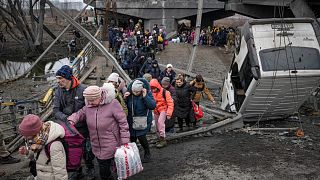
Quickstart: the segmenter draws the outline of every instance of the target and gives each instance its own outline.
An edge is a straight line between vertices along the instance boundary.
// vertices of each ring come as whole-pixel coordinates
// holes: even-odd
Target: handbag
[[[132,98],[132,107],[133,121],[132,128],[135,130],[143,130],[147,128],[147,119],[149,111],[149,110],[148,108],[147,115],[145,116],[134,116],[133,97]]]
[[[29,171],[35,178],[37,175],[36,162],[39,157],[40,153],[39,151],[36,155],[36,157],[31,160],[30,159],[29,165],[29,169],[30,167]]]
[[[174,127],[175,119],[172,117],[171,119],[167,119],[166,117],[165,124],[165,128],[166,132],[167,132]]]
[[[204,115],[204,114],[201,108],[199,107],[201,106],[199,106],[193,101],[192,100],[192,104],[194,112],[194,117],[197,122],[200,118],[201,119]]]

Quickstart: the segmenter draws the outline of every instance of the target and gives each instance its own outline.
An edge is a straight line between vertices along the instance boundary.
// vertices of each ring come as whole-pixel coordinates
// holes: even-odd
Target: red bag
[[[200,105],[199,107],[193,100],[192,103],[194,112],[194,116],[196,121],[200,120],[204,115],[204,114],[201,108],[200,109]]]
[[[168,40],[164,40],[164,44],[166,47],[169,43],[169,41]]]

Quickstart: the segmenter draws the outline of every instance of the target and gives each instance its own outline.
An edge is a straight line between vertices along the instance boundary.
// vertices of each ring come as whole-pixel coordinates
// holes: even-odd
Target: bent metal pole
[[[18,76],[17,77],[10,80],[5,81],[1,82],[0,83],[0,84],[8,82],[11,82],[17,80],[26,76],[36,65],[44,56],[53,46],[62,36],[68,29],[71,25],[72,24],[68,24],[67,26],[56,38],[47,48],[36,60],[22,75]],[[74,19],[75,20],[77,20],[86,9],[89,5],[90,4],[96,0],[90,0],[86,6],[78,13]]]
[[[53,5],[49,0],[46,0],[47,4],[61,16],[67,20],[65,21],[67,21],[77,29],[90,41],[100,50],[105,57],[111,61],[118,72],[127,83],[131,82],[131,79],[121,67],[117,61],[97,39],[93,36],[85,29],[79,24],[75,21],[69,16],[58,8]]]
[[[193,47],[190,58],[187,69],[187,72],[191,72],[192,70],[193,65],[196,54],[199,41],[200,32],[202,16],[203,8],[203,0],[198,0],[198,6],[197,17],[195,33],[195,38],[193,43]]]

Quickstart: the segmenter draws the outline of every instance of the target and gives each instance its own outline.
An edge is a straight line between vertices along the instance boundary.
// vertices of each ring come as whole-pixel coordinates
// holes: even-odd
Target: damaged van
[[[312,24],[314,20],[309,18],[292,18],[290,19],[265,19],[251,20],[245,24],[242,28],[237,30],[235,43],[236,47],[234,58],[229,71],[224,81],[222,92],[222,99],[221,108],[230,112],[240,113],[246,121],[252,121],[285,118],[296,113],[301,105],[319,85],[320,77],[320,50],[319,45],[314,28]]]

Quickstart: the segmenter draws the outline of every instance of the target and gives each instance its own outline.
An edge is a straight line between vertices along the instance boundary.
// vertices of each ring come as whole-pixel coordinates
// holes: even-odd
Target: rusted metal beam
[[[242,116],[243,115],[239,114],[235,117],[231,118],[218,122],[207,127],[202,127],[195,130],[181,133],[165,138],[169,141],[177,139],[194,135],[202,133],[204,133],[212,131],[218,131],[229,130],[238,129],[243,127],[243,121]]]

